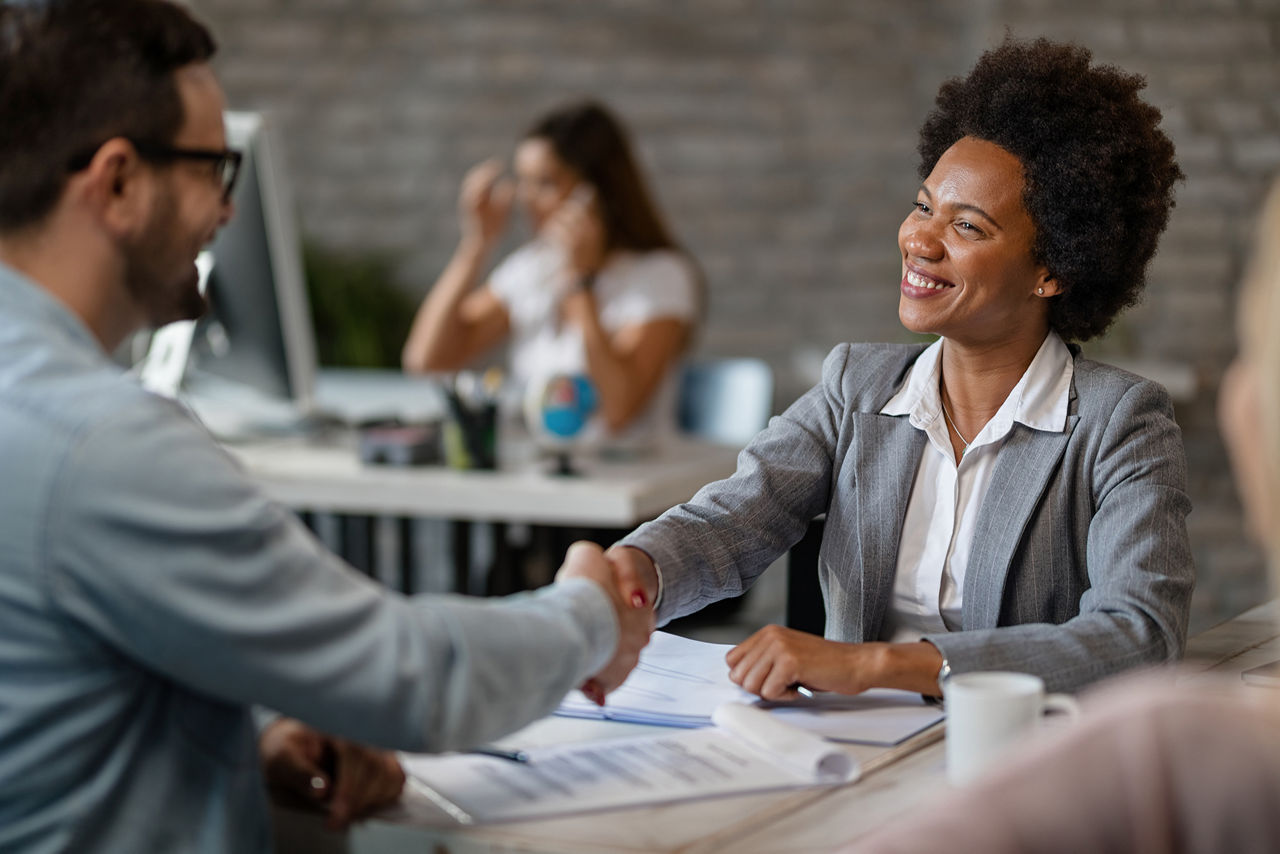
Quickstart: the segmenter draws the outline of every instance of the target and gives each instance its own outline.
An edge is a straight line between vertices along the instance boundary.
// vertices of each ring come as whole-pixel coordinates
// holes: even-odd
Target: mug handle
[[[1055,712],[1060,712],[1073,719],[1078,718],[1080,714],[1080,707],[1075,698],[1066,694],[1057,693],[1047,695],[1044,699],[1042,713]]]

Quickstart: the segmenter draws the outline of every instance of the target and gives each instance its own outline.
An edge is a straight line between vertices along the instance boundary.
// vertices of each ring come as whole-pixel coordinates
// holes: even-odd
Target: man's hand
[[[287,803],[308,803],[320,806],[327,805],[329,828],[343,830],[349,823],[398,798],[404,783],[404,774],[393,753],[366,747],[321,733],[294,719],[281,718],[264,729],[259,738],[260,759],[268,788],[277,799]]]
[[[405,780],[404,772],[394,753],[369,747],[350,741],[334,738],[334,787],[329,806],[329,826],[334,829],[343,829],[352,821],[365,817],[377,809],[398,799],[402,791]]]
[[[612,563],[606,560],[603,551],[594,543],[578,541],[569,548],[565,561],[556,576],[557,580],[575,577],[587,578],[599,584],[605,591],[614,605],[619,627],[619,641],[614,655],[609,663],[582,686],[583,693],[602,706],[605,696],[620,685],[638,662],[640,650],[647,644],[654,627],[654,615],[651,598],[646,598],[643,590],[620,579]]]

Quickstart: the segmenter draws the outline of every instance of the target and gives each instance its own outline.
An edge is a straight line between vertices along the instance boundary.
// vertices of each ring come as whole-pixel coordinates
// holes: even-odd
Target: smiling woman
[[[946,150],[921,187],[913,209],[898,231],[904,270],[899,314],[902,322],[911,331],[938,334],[971,347],[1004,346],[1034,355],[1048,332],[1049,298],[1059,294],[1058,282],[1033,253],[1036,228],[1022,201],[1025,184],[1021,162],[999,145],[968,135]]]
[[[822,380],[745,448],[737,473],[635,532],[609,553],[661,592],[659,619],[676,617],[742,590],[801,537],[812,517],[827,514],[818,567],[828,618],[824,639],[772,625],[730,652],[731,678],[749,690],[771,698],[794,695],[797,686],[848,693],[884,686],[938,694],[940,677],[969,670],[1008,669],[1038,674],[1052,690],[1071,690],[1122,669],[1178,658],[1184,645],[1193,571],[1187,539],[1184,453],[1168,394],[1153,382],[1082,358],[1074,343],[1102,332],[1121,308],[1135,300],[1172,204],[1172,186],[1181,176],[1156,110],[1138,98],[1144,80],[1092,62],[1087,49],[1045,41],[1009,41],[983,55],[969,75],[945,83],[920,135],[922,183],[900,229],[900,320],[909,330],[941,336],[932,346],[841,344],[826,359]]]

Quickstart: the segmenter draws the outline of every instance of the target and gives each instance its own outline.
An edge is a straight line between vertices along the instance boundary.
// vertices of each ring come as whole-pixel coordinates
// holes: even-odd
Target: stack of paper
[[[463,824],[496,822],[777,789],[838,784],[856,779],[861,771],[855,758],[844,749],[782,722],[753,706],[726,704],[716,711],[716,726],[700,730],[539,747],[526,750],[524,762],[466,754],[401,757],[410,785]]]
[[[608,696],[605,707],[597,706],[578,691],[570,692],[557,711],[558,715],[690,728],[711,726],[714,709],[726,702],[755,703],[788,723],[832,740],[886,746],[896,745],[943,719],[942,708],[927,704],[918,693],[877,688],[856,696],[825,694],[788,702],[765,702],[730,682],[725,656],[732,646],[699,642],[663,632],[655,632],[641,655],[639,664],[621,687]]]
[[[726,702],[754,702],[758,697],[743,690],[729,680],[724,656],[733,646],[705,643],[658,631],[642,651],[639,663],[623,685],[609,695],[603,707],[598,706],[579,691],[570,692],[557,711],[557,715],[691,728],[711,726],[714,709]]]

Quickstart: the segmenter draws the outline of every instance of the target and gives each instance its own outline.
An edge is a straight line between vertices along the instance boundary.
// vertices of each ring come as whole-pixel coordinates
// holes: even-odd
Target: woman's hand
[[[851,644],[830,641],[815,635],[771,624],[758,631],[726,654],[731,680],[746,690],[770,700],[797,698],[797,686],[845,694],[856,694],[877,685],[888,645],[881,643]]]
[[[544,226],[544,233],[553,243],[561,248],[564,254],[567,274],[580,280],[595,274],[603,265],[606,248],[606,233],[594,190],[585,184],[579,184],[560,205]]]
[[[830,641],[815,635],[771,624],[758,631],[726,655],[731,680],[745,689],[766,699],[793,699],[798,696],[797,687],[843,694],[857,694],[874,687],[885,687],[931,695],[939,694],[937,679],[943,660],[940,651],[927,641],[908,643],[845,643]]]
[[[560,316],[562,323],[566,326],[585,330],[591,322],[598,322],[598,313],[596,301],[592,292],[585,288],[579,287],[573,289],[562,298],[560,305]]]
[[[514,187],[511,181],[502,179],[503,163],[496,159],[490,159],[470,169],[463,179],[459,199],[459,213],[464,241],[472,241],[487,250],[497,242],[505,227],[514,199]]]

